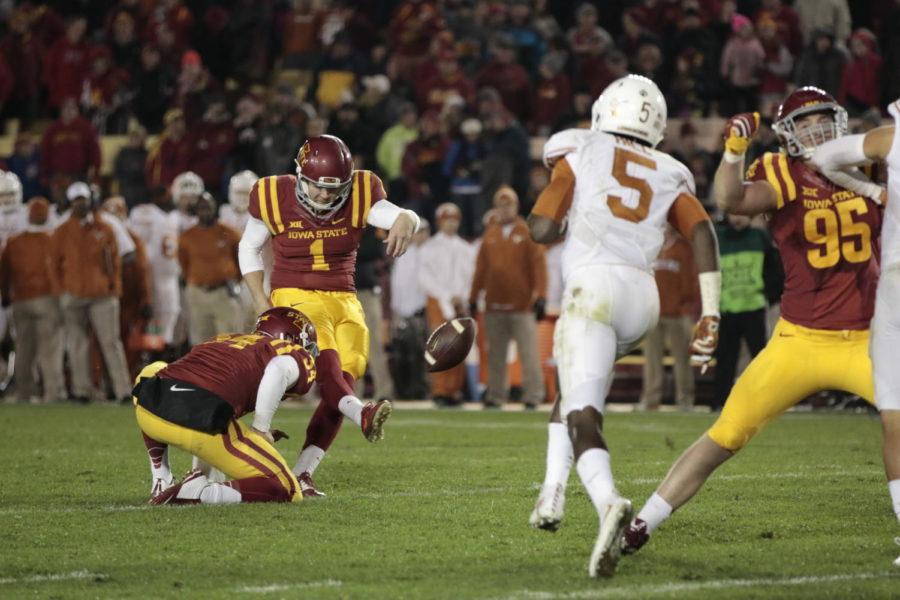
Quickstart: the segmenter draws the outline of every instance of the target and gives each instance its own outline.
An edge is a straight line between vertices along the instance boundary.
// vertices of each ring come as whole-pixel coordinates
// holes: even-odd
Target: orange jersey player
[[[783,151],[764,154],[743,173],[744,155],[760,121],[758,113],[744,113],[731,118],[725,128],[725,151],[713,181],[716,200],[725,212],[750,216],[767,213],[771,232],[780,250],[786,276],[781,317],[766,347],[755,357],[734,386],[717,421],[680,458],[625,532],[621,542],[624,553],[635,552],[673,511],[688,502],[720,465],[732,457],[771,421],[817,390],[838,389],[850,392],[874,403],[872,365],[869,356],[869,322],[873,315],[876,283],[879,274],[877,249],[882,217],[881,208],[874,202],[831,182],[815,170],[809,161],[816,147],[847,132],[847,113],[826,91],[806,86],[790,94],[780,106],[773,126]]]
[[[305,394],[315,380],[316,332],[310,320],[298,310],[279,307],[263,312],[252,334],[224,334],[196,346],[185,356],[171,364],[155,362],[141,370],[134,393],[136,417],[149,455],[153,480],[151,504],[168,504],[297,501],[303,498],[299,483],[287,464],[271,443],[283,434],[269,430],[273,416],[284,394]],[[171,444],[185,450],[233,479],[225,483],[211,483],[199,470],[190,471],[181,482],[174,484],[168,461],[168,448]],[[242,424],[238,418],[255,411],[252,428]]]
[[[369,342],[362,308],[355,294],[354,276],[357,251],[364,229],[369,225],[389,230],[386,242],[388,254],[395,257],[403,254],[418,226],[418,217],[411,211],[402,209],[388,201],[381,179],[371,171],[353,169],[351,154],[344,142],[333,136],[325,135],[308,139],[301,147],[296,158],[297,174],[265,177],[256,182],[250,194],[249,217],[239,248],[241,271],[259,312],[271,306],[289,306],[302,310],[316,326],[321,353],[317,361],[318,381],[323,398],[309,424],[307,436],[294,470],[307,496],[323,495],[315,489],[311,476],[336,434],[345,415],[361,426],[369,442],[383,438],[382,426],[392,410],[387,400],[365,405],[354,395],[354,382],[365,373]],[[263,286],[262,248],[270,239],[274,255],[271,295],[266,295]]]

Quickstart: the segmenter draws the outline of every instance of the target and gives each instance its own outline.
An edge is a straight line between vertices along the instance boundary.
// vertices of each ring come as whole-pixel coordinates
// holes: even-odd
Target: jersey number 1
[[[310,252],[313,258],[312,269],[314,271],[329,271],[330,267],[324,257],[324,239],[318,239],[311,243],[310,248]]]
[[[648,216],[649,208],[653,195],[653,190],[645,179],[632,176],[627,173],[628,163],[634,163],[656,171],[657,163],[650,158],[620,147],[616,147],[614,158],[612,175],[621,186],[636,190],[639,195],[638,205],[634,208],[625,205],[621,197],[613,195],[608,195],[608,205],[613,215],[619,218],[637,223],[643,220]]]

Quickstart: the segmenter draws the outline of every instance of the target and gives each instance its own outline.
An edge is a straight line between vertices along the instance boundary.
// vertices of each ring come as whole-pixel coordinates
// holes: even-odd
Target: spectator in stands
[[[887,66],[884,72],[886,78],[885,87],[885,97],[892,99],[900,97],[900,71],[897,67],[900,63],[900,27],[884,26],[880,33],[884,59]],[[900,1],[896,0],[887,8],[883,23],[900,23]]]
[[[67,21],[64,36],[56,40],[48,49],[43,62],[43,79],[48,91],[48,106],[52,109],[61,108],[67,99],[76,98],[81,94],[83,82],[88,75],[89,63],[89,45],[84,39],[87,28],[87,21],[82,16],[74,16]]]
[[[113,229],[98,217],[91,190],[83,182],[76,182],[68,188],[67,195],[71,205],[71,215],[53,234],[51,246],[52,265],[56,272],[64,295],[61,303],[65,326],[66,345],[71,374],[72,397],[76,402],[87,403],[92,395],[88,346],[89,330],[93,330],[100,346],[115,398],[124,403],[130,403],[132,383],[128,373],[120,332],[121,261]]]
[[[175,101],[179,107],[183,110],[186,122],[192,127],[205,114],[209,97],[219,90],[220,86],[208,69],[203,63],[200,54],[194,50],[186,50],[181,57],[181,69],[177,78]]]
[[[148,153],[145,169],[145,180],[148,188],[159,187],[168,187],[177,175],[187,170],[190,163],[191,147],[186,135],[186,127],[183,110],[175,108],[166,112],[164,119],[165,129]]]
[[[99,170],[101,159],[99,136],[93,126],[80,114],[77,102],[73,96],[63,101],[60,108],[60,118],[52,123],[45,131],[42,139],[40,152],[42,181],[46,186],[52,177],[60,175],[75,179],[96,179]]]
[[[428,386],[425,380],[426,366],[423,355],[427,332],[425,319],[426,295],[419,282],[423,246],[430,236],[429,222],[423,218],[419,228],[406,252],[400,257],[394,260],[390,273],[390,292],[392,360],[395,386],[398,399],[424,399],[428,393]]]
[[[289,107],[283,98],[277,98],[270,102],[263,114],[263,124],[259,131],[256,153],[257,172],[262,175],[292,173],[295,167],[293,162],[299,148],[304,139],[304,131],[288,120]]]
[[[488,394],[485,400],[485,407],[499,407],[506,399],[508,391],[506,356],[510,341],[515,340],[523,371],[523,400],[526,406],[534,409],[544,398],[544,382],[537,351],[536,319],[543,319],[547,289],[547,275],[543,248],[531,240],[526,223],[518,214],[518,196],[512,188],[505,186],[497,190],[494,198],[495,218],[487,228],[476,261],[476,267],[469,297],[470,306],[476,304],[483,290],[485,294],[485,328],[489,353],[489,371]]]
[[[374,228],[366,228],[360,241],[357,253],[355,279],[356,291],[362,308],[369,333],[368,368],[373,384],[373,397],[378,399],[395,397],[394,385],[388,368],[384,337],[382,333],[384,319],[383,315],[381,277],[385,256],[383,239]],[[361,398],[365,381],[361,377],[358,381],[358,391]]]
[[[514,118],[504,110],[498,110],[485,118],[485,141],[487,153],[482,165],[481,181],[482,187],[482,206],[486,207],[496,200],[495,192],[503,185],[509,185],[516,191],[516,198],[526,196],[530,165],[529,139],[526,132]],[[480,220],[483,213],[473,215]]]
[[[677,31],[664,42],[665,54],[667,58],[662,79],[670,88],[666,94],[670,116],[680,115],[709,114],[709,102],[720,93],[718,60],[721,50],[718,38],[712,27],[704,24],[702,15],[696,8],[687,8],[681,15],[677,23]]]
[[[872,108],[880,108],[881,104],[880,96],[882,80],[882,69],[883,61],[878,52],[877,40],[872,32],[867,29],[862,28],[855,31],[850,39],[851,58],[844,67],[838,100],[848,111],[851,116],[859,116]]]
[[[460,96],[468,105],[473,102],[475,95],[475,86],[460,68],[455,50],[444,50],[437,56],[437,69],[435,74],[417,85],[417,99],[420,110],[424,111],[431,110],[440,111],[443,107],[447,97],[451,95]]]
[[[799,87],[810,85],[819,87],[835,97],[839,95],[845,57],[843,53],[834,46],[835,39],[831,31],[823,28],[815,30],[811,35],[812,39],[803,52],[798,62],[794,75],[793,83]]]
[[[40,179],[40,156],[38,144],[34,136],[25,130],[17,135],[14,145],[14,153],[5,159],[7,169],[18,176],[22,186],[23,197],[30,198],[40,195],[42,191]]]
[[[531,97],[531,84],[529,74],[517,61],[515,41],[507,34],[497,34],[490,45],[490,54],[492,58],[480,69],[475,79],[476,83],[479,87],[490,86],[496,89],[500,94],[504,107],[509,111],[519,120],[524,122],[527,118],[529,109],[529,101]]]
[[[847,0],[795,0],[794,8],[799,18],[800,27],[803,34],[804,44],[808,45],[814,41],[817,30],[825,30],[831,33],[834,45],[843,50],[844,42],[851,34],[851,16]]]
[[[613,79],[610,73],[608,61],[609,57],[614,51],[606,52],[601,44],[600,39],[595,37],[584,43],[585,51],[579,55],[576,61],[576,80],[583,87],[589,90],[592,96],[597,97]]]
[[[117,67],[124,69],[127,73],[136,73],[141,65],[141,45],[135,29],[135,17],[127,11],[119,10],[113,17],[111,23],[111,30],[108,40],[114,63]]]
[[[132,85],[132,104],[135,115],[142,125],[154,134],[160,132],[164,124],[164,116],[174,97],[176,86],[176,78],[175,73],[171,66],[162,62],[159,48],[152,45],[144,45],[141,51],[140,58],[140,66],[133,72]]]
[[[778,105],[786,95],[787,87],[794,64],[794,58],[779,33],[777,22],[767,12],[763,12],[757,22],[760,41],[765,52],[765,56],[759,92],[759,113],[766,115],[773,114]]]
[[[613,39],[607,31],[598,25],[598,15],[597,8],[592,4],[586,2],[578,6],[575,13],[576,25],[568,31],[566,37],[569,45],[578,58],[591,53],[599,46],[601,55],[613,47]]]
[[[659,45],[653,42],[647,42],[640,45],[636,55],[632,63],[632,69],[635,74],[639,74],[654,80],[660,80],[663,63],[662,51]]]
[[[220,98],[207,98],[208,104],[201,121],[193,126],[188,136],[190,147],[189,167],[203,179],[206,188],[219,194],[225,184],[225,171],[236,142],[236,135],[224,99]]]
[[[407,0],[398,6],[393,15],[389,25],[387,38],[391,46],[391,50],[389,71],[393,79],[408,79],[415,73],[416,69],[426,59],[431,39],[446,28],[446,22],[436,2],[427,1]]]
[[[532,74],[536,73],[540,61],[545,51],[545,43],[535,26],[532,13],[533,11],[532,0],[513,0],[509,9],[509,18],[506,30],[511,36],[514,41],[521,64]]]
[[[81,104],[85,113],[101,134],[125,134],[129,115],[125,105],[128,100],[128,92],[127,88],[130,76],[126,70],[113,64],[111,51],[103,46],[96,46],[89,53],[89,70],[84,82],[81,98]]]
[[[391,83],[386,75],[380,74],[362,78],[363,91],[358,100],[358,104],[362,112],[363,120],[373,126],[377,132],[383,131],[396,121],[400,111],[405,103],[399,96],[391,93]]]
[[[535,86],[531,102],[531,116],[529,124],[529,133],[541,136],[547,136],[553,132],[553,126],[567,110],[571,102],[572,92],[568,76],[562,72],[564,65],[564,59],[558,55],[548,54],[541,60],[538,72],[540,78]]]
[[[626,10],[622,13],[622,33],[619,37],[616,44],[617,48],[627,56],[636,56],[639,47],[648,42],[659,43],[659,38],[653,33],[645,28],[639,20],[640,16],[636,8],[633,7]]]
[[[733,34],[726,44],[720,61],[720,72],[728,87],[719,113],[730,114],[757,110],[757,104],[760,80],[766,58],[765,51],[755,33],[753,24],[745,15],[735,14],[732,20]]]
[[[9,31],[0,41],[0,53],[11,70],[15,85],[9,100],[10,106],[8,114],[23,119],[23,124],[26,128],[42,113],[41,96],[42,66],[42,58],[45,49],[38,36],[32,33],[27,8],[21,7],[10,13],[8,23]]]
[[[422,115],[419,124],[420,129],[418,138],[407,145],[402,162],[402,174],[407,186],[407,194],[406,206],[421,214],[426,214],[430,216],[438,198],[446,198],[448,190],[447,181],[443,174],[443,158],[447,153],[450,143],[444,134],[438,114],[432,110]]]
[[[766,301],[776,302],[780,294],[783,277],[779,255],[768,233],[762,229],[751,227],[751,218],[744,216],[730,214],[716,224],[716,234],[718,239],[722,274],[720,340],[716,350],[715,388],[712,406],[713,410],[720,410],[728,396],[735,381],[736,369],[742,341],[746,342],[751,358],[756,356],[766,344]]]
[[[396,123],[384,132],[377,146],[376,153],[376,159],[379,171],[383,179],[392,182],[400,176],[401,172],[402,160],[407,144],[414,140],[418,136],[417,123],[417,113],[415,107],[412,103],[408,103],[400,110],[400,115]]]
[[[695,398],[695,387],[694,376],[690,365],[689,344],[696,315],[699,311],[699,292],[691,245],[672,228],[667,226],[664,244],[654,264],[656,279],[660,297],[660,318],[657,326],[644,340],[644,377],[640,405],[645,410],[657,410],[664,394],[664,367],[663,360],[667,344],[674,360],[676,404],[687,411],[693,407]]]
[[[190,343],[196,345],[220,333],[234,331],[237,309],[236,301],[240,272],[237,261],[237,251],[240,235],[229,227],[218,222],[218,207],[214,198],[208,193],[203,193],[196,203],[195,209],[198,219],[197,224],[183,232],[178,241],[178,259],[186,286],[185,295],[190,331]]]
[[[140,350],[134,349],[131,340],[143,334],[152,315],[151,279],[150,266],[146,246],[131,228],[126,228],[135,248],[133,259],[122,262],[122,295],[120,301],[120,331],[130,376],[134,378],[143,365]],[[102,206],[102,211],[113,216],[124,224],[128,217],[128,207],[124,196],[115,196],[107,199]]]
[[[717,165],[714,161],[714,156],[703,148],[699,143],[697,127],[689,120],[684,120],[679,129],[679,138],[678,148],[671,152],[672,156],[690,168],[694,165],[703,167],[695,171],[691,168],[695,178],[701,176],[705,181],[710,181]]]
[[[792,56],[799,56],[804,46],[804,38],[800,18],[795,10],[790,6],[785,5],[781,0],[763,0],[753,20],[759,25],[763,21],[770,22],[775,25],[777,39],[785,46]]]
[[[344,32],[339,32],[333,39],[330,45],[326,47],[324,52],[316,66],[312,83],[307,94],[308,100],[315,100],[320,106],[332,109],[348,99],[357,76],[363,72],[363,61],[355,51],[348,35]]]
[[[311,68],[314,64],[320,43],[320,31],[324,14],[318,3],[311,0],[294,0],[289,9],[283,16],[280,26],[276,25],[281,34],[281,53],[284,68],[299,69]]]
[[[375,167],[375,151],[379,138],[379,132],[372,127],[369,123],[361,119],[359,106],[354,102],[345,102],[338,107],[329,128],[329,134],[337,136],[353,149],[354,165],[357,169],[368,169]]]
[[[471,118],[462,122],[460,129],[462,136],[451,144],[443,163],[443,173],[449,182],[450,195],[454,203],[462,209],[461,216],[464,222],[463,235],[473,238],[481,228],[479,222],[481,217],[487,210],[487,205],[482,204],[482,167],[487,154],[487,147],[482,135],[482,123],[477,119]]]
[[[435,215],[437,232],[421,246],[418,283],[426,298],[426,318],[429,331],[433,331],[444,322],[467,314],[467,299],[471,289],[475,258],[474,248],[458,235],[462,214],[456,205],[448,202],[438,206]],[[462,402],[460,395],[465,385],[466,375],[465,363],[451,369],[431,374],[431,398],[440,406],[456,406]]]
[[[140,124],[132,123],[128,131],[128,143],[120,149],[114,160],[113,173],[116,184],[117,192],[123,197],[129,209],[134,206],[146,201],[148,192],[145,175],[145,166],[147,162],[148,152],[145,147],[146,131]]]
[[[59,305],[60,284],[48,249],[51,245],[51,233],[47,224],[50,203],[44,198],[36,197],[29,202],[28,209],[29,224],[27,230],[10,237],[0,258],[0,293],[4,308],[11,305],[16,345],[16,394],[20,402],[43,398],[47,403],[64,399],[62,332]],[[35,374],[39,369],[43,383],[43,392],[41,394]]]

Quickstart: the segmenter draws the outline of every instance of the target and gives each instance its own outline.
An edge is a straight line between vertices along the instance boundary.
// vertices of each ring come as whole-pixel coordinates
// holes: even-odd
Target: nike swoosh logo
[[[179,388],[176,383],[170,387],[170,391],[176,392],[195,391],[193,388]]]
[[[791,334],[779,333],[779,337],[794,337],[793,334]]]
[[[304,302],[297,302],[299,303],[294,303],[290,305],[292,307],[296,307],[300,305],[304,304]]]
[[[344,220],[345,220],[346,217],[344,217],[339,219],[333,220],[332,219],[331,224],[338,224]]]

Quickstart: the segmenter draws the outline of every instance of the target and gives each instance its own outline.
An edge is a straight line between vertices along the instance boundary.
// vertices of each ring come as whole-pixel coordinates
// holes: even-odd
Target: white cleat
[[[628,499],[618,498],[609,505],[605,515],[602,519],[597,539],[594,546],[588,567],[588,571],[591,578],[604,577],[611,577],[615,572],[617,564],[622,554],[620,542],[624,530],[631,521],[633,512],[632,505]]]
[[[169,487],[175,484],[174,477],[170,474],[169,479],[161,478],[154,478],[152,483],[151,492],[151,498],[155,498]]]
[[[534,508],[529,519],[529,524],[534,528],[541,529],[552,532],[557,531],[560,527],[564,512],[565,498],[565,485],[561,484],[557,484],[551,488],[542,487]]]

